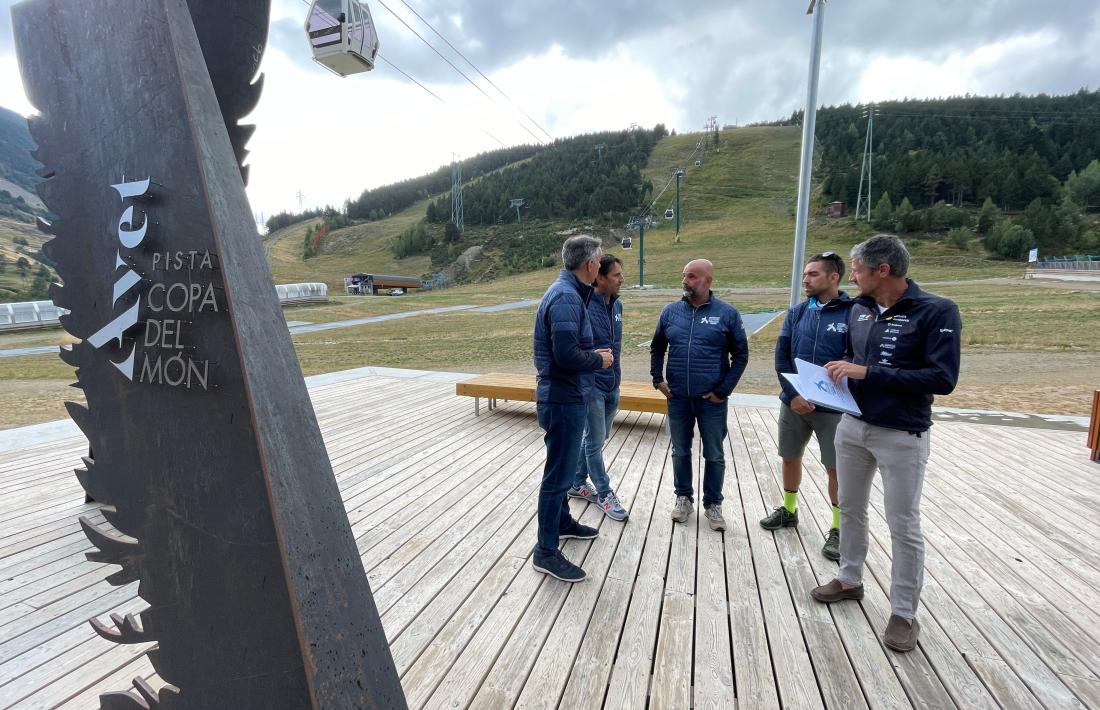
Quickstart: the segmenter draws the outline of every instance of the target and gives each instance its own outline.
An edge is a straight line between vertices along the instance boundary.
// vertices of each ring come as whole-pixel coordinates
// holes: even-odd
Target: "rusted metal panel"
[[[402,708],[405,701],[247,203],[240,166],[249,132],[236,124],[260,96],[253,79],[266,33],[268,0],[222,3],[175,0],[28,0],[13,8],[18,56],[29,98],[40,113],[29,122],[45,177],[38,192],[58,220],[44,227],[54,236],[45,246],[64,282],[50,291],[55,304],[70,310],[61,325],[83,341],[61,355],[74,368],[88,404],[67,406],[95,452],[76,473],[115,530],[101,530],[83,521],[97,560],[122,566],[113,583],[137,581],[149,608],[135,617],[97,623],[94,632],[122,643],[157,641],[150,658],[166,689],[135,683],[136,693],[106,693],[103,708]]]

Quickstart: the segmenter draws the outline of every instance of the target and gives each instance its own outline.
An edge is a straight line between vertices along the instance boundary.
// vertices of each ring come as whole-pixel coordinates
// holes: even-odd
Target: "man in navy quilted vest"
[[[778,451],[782,460],[783,504],[759,522],[767,530],[798,526],[798,493],[802,478],[802,459],[811,434],[816,435],[828,480],[828,492],[831,505],[831,524],[821,553],[832,561],[839,561],[840,514],[834,440],[841,413],[807,402],[781,374],[796,372],[795,360],[799,359],[822,366],[831,361],[842,359],[848,346],[848,317],[854,302],[838,288],[845,269],[843,259],[832,251],[811,256],[805,267],[802,281],[807,300],[788,311],[775,347],[775,367],[781,387],[778,435]]]
[[[587,420],[587,402],[595,387],[594,374],[597,370],[610,368],[614,361],[612,350],[596,346],[587,310],[602,255],[600,240],[585,234],[566,239],[562,251],[563,268],[558,278],[545,292],[536,314],[533,339],[534,364],[537,371],[536,399],[539,426],[545,431],[546,459],[538,500],[538,538],[533,553],[533,569],[567,582],[581,582],[586,575],[583,569],[566,559],[558,547],[561,538],[593,539],[599,535],[597,529],[581,524],[571,517],[567,494],[578,466],[582,436]]]
[[[568,496],[596,504],[603,513],[613,520],[624,521],[629,516],[612,487],[603,458],[603,443],[609,438],[620,397],[621,370],[620,359],[623,324],[622,320],[623,306],[618,294],[624,281],[621,259],[606,253],[601,259],[599,271],[594,286],[595,290],[589,302],[588,311],[596,346],[611,349],[614,360],[613,367],[596,371],[593,389],[587,403],[587,420],[578,469]]]
[[[703,448],[704,468],[702,487],[704,513],[712,530],[725,530],[721,506],[725,468],[724,441],[727,431],[728,398],[738,383],[748,363],[748,342],[742,321],[737,309],[713,295],[713,265],[704,258],[688,262],[682,273],[683,299],[664,306],[651,345],[651,374],[654,386],[668,398],[668,420],[671,438],[675,496],[672,518],[675,522],[686,523],[694,509],[691,455],[694,428],[698,425]]]

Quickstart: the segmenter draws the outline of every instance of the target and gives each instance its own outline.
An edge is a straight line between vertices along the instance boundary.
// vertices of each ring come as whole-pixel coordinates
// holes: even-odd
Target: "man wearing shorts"
[[[798,525],[798,493],[802,477],[802,458],[811,434],[816,435],[828,478],[828,491],[831,504],[831,523],[822,552],[827,559],[840,560],[839,538],[840,518],[834,437],[841,413],[812,404],[799,395],[782,373],[796,373],[795,358],[819,365],[842,358],[846,350],[849,312],[854,302],[838,288],[844,273],[844,261],[832,251],[812,256],[805,267],[802,283],[807,300],[788,312],[776,344],[775,365],[782,391],[779,421],[779,454],[782,459],[784,502],[759,523],[769,531]]]

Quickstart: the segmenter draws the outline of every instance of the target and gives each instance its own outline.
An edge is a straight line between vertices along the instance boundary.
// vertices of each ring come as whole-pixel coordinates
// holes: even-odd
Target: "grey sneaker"
[[[627,519],[628,513],[621,504],[614,491],[610,491],[607,496],[598,497],[597,504],[605,515],[615,521],[623,521]]]
[[[671,516],[674,522],[686,523],[689,517],[694,510],[692,500],[686,496],[677,496]]]
[[[721,504],[704,505],[704,513],[712,530],[723,531],[727,528],[722,512]]]
[[[584,500],[590,502],[596,502],[598,497],[597,491],[592,486],[592,485],[586,482],[585,484],[579,487],[571,487],[567,493],[568,497]]]

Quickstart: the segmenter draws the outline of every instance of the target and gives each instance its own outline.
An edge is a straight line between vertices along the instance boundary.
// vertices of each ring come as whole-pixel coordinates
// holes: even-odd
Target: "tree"
[[[16,266],[20,273],[21,277],[26,278],[29,272],[31,264],[29,260],[25,256],[21,256],[16,262]]]
[[[461,233],[457,226],[453,222],[449,221],[445,224],[444,231],[444,238],[446,243],[452,244],[458,241],[461,237]]]
[[[956,227],[949,230],[946,240],[948,244],[962,251],[967,251],[972,234],[968,228],[964,227]]]
[[[6,255],[0,252],[0,273],[5,272],[8,264],[8,261]]]
[[[1066,189],[1077,204],[1086,207],[1100,204],[1100,160],[1093,160],[1079,173],[1071,173],[1066,183]]]
[[[920,218],[919,214],[915,212],[908,198],[909,197],[905,197],[894,213],[894,229],[898,232],[908,232],[915,229]]]
[[[29,290],[29,296],[34,299],[43,299],[47,298],[49,294],[50,276],[48,269],[41,265],[37,271],[34,279]]]
[[[991,197],[987,197],[984,202],[979,212],[977,223],[977,231],[983,235],[988,234],[991,229],[1002,219],[1002,212],[994,203]]]
[[[872,212],[871,218],[872,224],[876,229],[889,229],[893,227],[894,223],[894,211],[889,192],[884,192],[877,203]]]
[[[1017,224],[1013,224],[1007,220],[1003,220],[996,225],[984,239],[985,246],[989,251],[1006,259],[1022,260],[1035,243],[1035,238],[1031,231]]]

